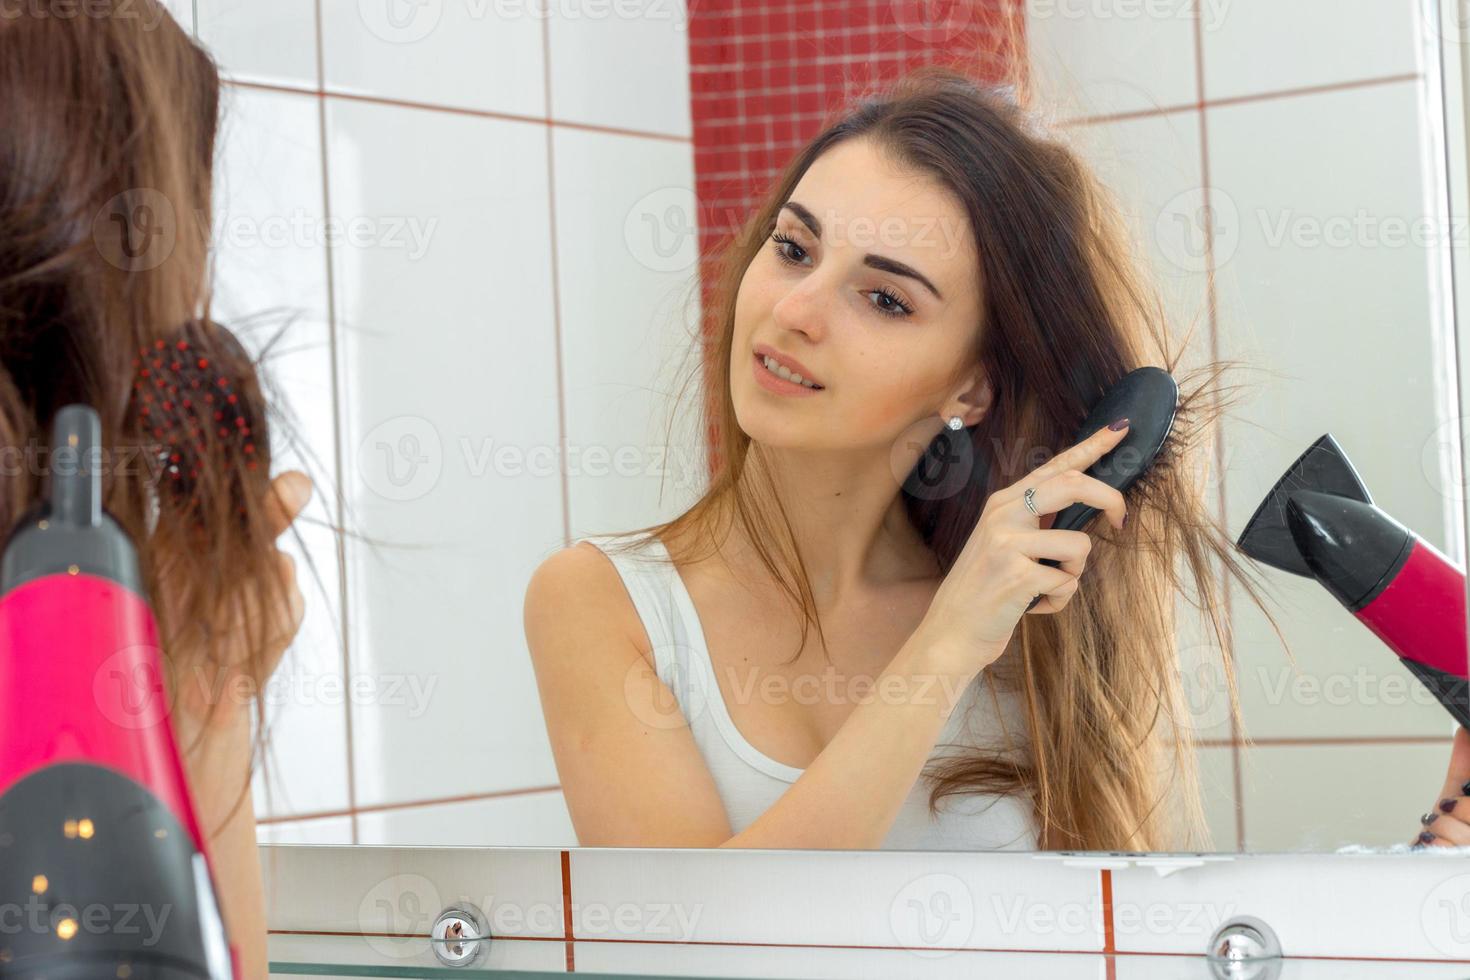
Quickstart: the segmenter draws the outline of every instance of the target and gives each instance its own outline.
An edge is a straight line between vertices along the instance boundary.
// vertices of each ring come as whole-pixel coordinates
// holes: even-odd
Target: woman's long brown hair
[[[183,683],[205,685],[211,717],[234,691],[214,687],[227,665],[262,686],[275,636],[266,634],[285,598],[265,504],[271,460],[267,423],[281,421],[260,362],[274,340],[253,356],[209,316],[211,186],[220,91],[217,66],[156,0],[82,5],[66,18],[14,0],[0,0],[0,446],[19,452],[0,473],[0,535],[44,495],[51,423],[59,407],[82,402],[99,412],[104,446],[104,505],[136,543],[144,581],[159,628],[168,690],[175,703]],[[258,749],[267,733],[263,697],[255,698]],[[247,770],[235,809],[251,791]],[[221,623],[239,623],[242,631],[220,631]]]
[[[717,551],[731,522],[738,521],[766,570],[802,618],[797,657],[815,625],[825,654],[826,643],[803,562],[761,450],[738,426],[728,385],[737,292],[746,270],[775,227],[778,212],[813,162],[843,140],[867,138],[905,169],[935,179],[961,203],[979,246],[983,318],[976,325],[972,364],[956,364],[956,375],[978,363],[997,390],[992,409],[967,433],[976,464],[970,481],[951,494],[915,493],[912,474],[900,489],[908,516],[946,573],[967,541],[989,494],[1019,480],[1047,456],[1069,447],[1089,410],[1110,385],[1140,365],[1164,366],[1180,382],[1180,405],[1172,433],[1152,470],[1129,494],[1130,522],[1121,533],[1094,521],[1094,546],[1079,590],[1065,610],[1050,616],[1023,616],[1003,657],[982,674],[993,691],[1016,690],[1025,706],[1026,728],[999,745],[934,762],[925,770],[933,812],[947,796],[976,793],[1024,794],[1033,804],[1042,849],[1159,850],[1208,847],[1181,671],[1176,625],[1176,599],[1207,617],[1214,639],[1195,648],[1214,651],[1232,719],[1240,715],[1229,657],[1230,628],[1223,569],[1235,577],[1276,628],[1255,584],[1256,573],[1235,559],[1233,542],[1212,515],[1206,491],[1218,421],[1241,387],[1222,383],[1230,363],[1186,356],[1199,318],[1177,334],[1147,283],[1118,210],[1090,170],[1024,106],[1024,85],[980,84],[954,68],[931,65],[915,70],[884,92],[859,99],[792,158],[748,221],[722,248],[706,314],[704,431],[714,433],[712,481],[698,500],[674,520],[631,531],[615,549],[631,551],[656,534],[689,562]],[[952,436],[944,429],[929,452]]]

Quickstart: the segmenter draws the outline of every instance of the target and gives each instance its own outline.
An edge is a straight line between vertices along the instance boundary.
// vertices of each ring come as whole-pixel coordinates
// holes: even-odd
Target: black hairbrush
[[[1105,426],[1121,418],[1130,418],[1130,425],[1123,440],[1084,472],[1125,494],[1152,466],[1172,429],[1178,406],[1178,387],[1172,376],[1160,367],[1137,368],[1116,382],[1093,407],[1074,438],[1073,445],[1083,441]],[[1057,513],[1052,530],[1083,530],[1099,512],[1097,508],[1081,503],[1073,503]],[[1053,559],[1040,559],[1041,564],[1059,568],[1061,563]],[[1027,606],[1028,610],[1041,601],[1039,595]]]

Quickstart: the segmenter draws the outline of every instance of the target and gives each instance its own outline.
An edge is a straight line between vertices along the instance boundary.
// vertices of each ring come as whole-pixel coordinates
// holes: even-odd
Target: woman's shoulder
[[[625,638],[651,663],[651,645],[635,604],[611,555],[601,547],[602,539],[582,538],[549,554],[534,568],[527,587],[524,602],[524,618],[528,639],[553,631],[603,638]]]

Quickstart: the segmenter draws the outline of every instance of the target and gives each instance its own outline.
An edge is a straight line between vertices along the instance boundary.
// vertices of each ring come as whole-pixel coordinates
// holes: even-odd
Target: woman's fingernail
[[[1127,427],[1131,424],[1131,420],[1125,417],[1115,421],[1108,426],[1109,429],[1113,431],[1119,431]]]
[[[1419,834],[1417,839],[1420,844],[1428,844],[1436,839],[1436,835],[1431,831],[1425,830]]]
[[[1437,819],[1440,814],[1432,811],[1426,813],[1421,816],[1421,824],[1426,825],[1433,823]]]
[[[1446,798],[1439,801],[1438,807],[1442,812],[1447,813],[1451,812],[1455,807],[1457,803],[1457,798]]]

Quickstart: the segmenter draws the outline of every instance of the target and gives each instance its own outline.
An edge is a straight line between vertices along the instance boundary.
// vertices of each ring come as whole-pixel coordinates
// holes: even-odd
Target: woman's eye
[[[801,265],[806,253],[803,248],[793,240],[779,232],[774,232],[771,236],[776,254],[782,261],[792,265]],[[797,254],[793,257],[792,250]]]
[[[868,291],[867,295],[878,297],[873,304],[878,311],[884,315],[896,317],[903,317],[913,314],[913,309],[896,294],[885,288]]]
[[[907,317],[915,311],[902,298],[886,287],[876,289],[867,291],[865,295],[878,297],[873,303],[874,308],[882,315],[894,317]],[[770,237],[777,256],[784,263],[794,266],[802,266],[807,255],[804,249],[791,238],[779,232],[773,232]]]

